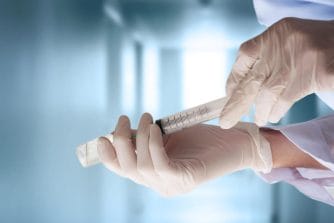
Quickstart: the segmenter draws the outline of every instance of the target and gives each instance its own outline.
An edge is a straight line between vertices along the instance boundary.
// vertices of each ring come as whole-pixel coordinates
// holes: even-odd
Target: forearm
[[[267,129],[261,129],[260,131],[263,136],[267,139],[270,144],[272,153],[273,164],[273,168],[288,167],[302,167],[307,168],[328,169],[322,165],[310,156],[298,148],[281,133],[279,131]]]

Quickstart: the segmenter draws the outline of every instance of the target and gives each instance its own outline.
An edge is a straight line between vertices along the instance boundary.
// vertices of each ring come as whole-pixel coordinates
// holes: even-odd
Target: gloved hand
[[[205,125],[199,125],[168,135],[162,135],[160,129],[156,124],[152,124],[152,116],[146,113],[142,117],[136,135],[135,143],[131,138],[130,122],[126,116],[121,116],[119,120],[115,131],[113,134],[113,144],[105,136],[98,139],[98,151],[100,159],[105,166],[110,170],[121,176],[126,177],[138,183],[151,188],[165,196],[170,196],[184,193],[192,189],[199,184],[213,178],[247,168],[251,168],[258,171],[269,172],[272,167],[272,161],[270,145],[259,133],[258,127],[254,124],[246,123],[241,123],[234,128],[227,130],[223,130],[217,126]]]
[[[221,113],[220,124],[222,128],[229,128],[233,126],[240,120],[241,116],[247,113],[254,102],[256,107],[255,118],[255,122],[260,126],[266,124],[267,121],[277,123],[280,119],[296,101],[311,93],[322,91],[334,91],[334,21],[316,21],[293,18],[286,18],[269,27],[264,33],[242,44],[240,48],[238,56],[226,84],[226,93],[229,99]]]

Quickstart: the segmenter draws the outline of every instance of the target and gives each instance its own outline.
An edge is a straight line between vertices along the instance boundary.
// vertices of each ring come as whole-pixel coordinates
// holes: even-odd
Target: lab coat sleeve
[[[272,128],[279,131],[289,140],[296,145],[299,149],[308,154],[324,166],[328,168],[328,170],[324,170],[308,168],[276,168],[267,174],[260,173],[260,175],[266,182],[271,183],[282,181],[289,183],[306,195],[316,200],[318,200],[334,206],[334,114],[332,115],[312,120],[307,122],[296,124]]]
[[[255,10],[259,23],[266,26],[269,26],[283,18],[288,17],[295,17],[307,19],[320,20],[334,20],[334,0],[253,0]]]

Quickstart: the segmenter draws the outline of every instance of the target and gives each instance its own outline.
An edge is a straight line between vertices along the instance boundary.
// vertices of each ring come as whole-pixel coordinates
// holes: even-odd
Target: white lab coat
[[[280,131],[293,143],[300,149],[314,158],[320,163],[330,170],[320,170],[308,168],[280,168],[274,169],[270,174],[260,174],[267,182],[273,183],[279,181],[284,181],[291,184],[306,195],[312,198],[329,204],[334,206],[334,112],[333,115],[328,116],[302,123],[274,128]],[[287,17],[294,17],[319,20],[334,20],[334,0],[253,0],[255,9],[259,22],[264,25],[269,26],[281,19]],[[334,110],[334,92],[317,92],[317,95],[329,106]]]

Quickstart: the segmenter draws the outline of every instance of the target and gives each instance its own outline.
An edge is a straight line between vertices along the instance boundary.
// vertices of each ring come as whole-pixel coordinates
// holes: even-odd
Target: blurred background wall
[[[135,129],[141,113],[145,111],[151,112],[156,118],[223,96],[226,78],[234,61],[238,47],[242,42],[262,32],[266,28],[258,25],[251,0],[107,0],[103,1],[77,0],[0,0],[0,222],[115,222],[119,223],[142,222],[274,222],[327,222],[334,217],[331,207],[309,199],[287,184],[268,185],[250,171],[239,172],[208,183],[186,195],[170,199],[162,198],[153,192],[117,176],[100,166],[82,169],[75,156],[75,149],[78,144],[112,131],[120,114],[128,114]],[[296,104],[280,123],[285,124],[303,121],[333,112],[312,94]],[[252,117],[245,117],[244,121],[252,121]]]

